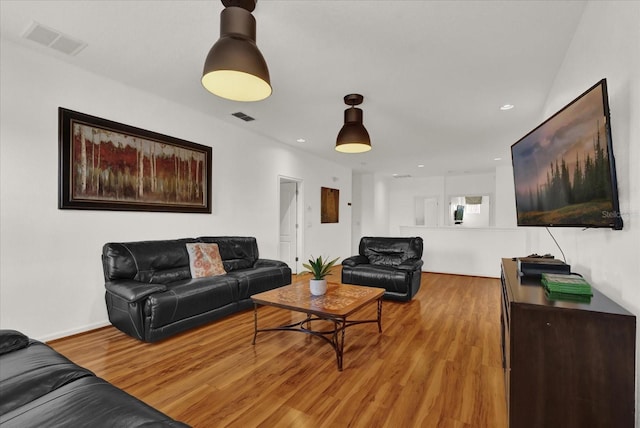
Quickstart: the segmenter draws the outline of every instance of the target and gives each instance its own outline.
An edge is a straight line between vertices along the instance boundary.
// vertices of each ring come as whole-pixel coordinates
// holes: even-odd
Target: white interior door
[[[280,186],[280,229],[279,252],[281,260],[286,263],[291,269],[293,274],[297,274],[297,187],[297,182],[289,182],[281,181]]]

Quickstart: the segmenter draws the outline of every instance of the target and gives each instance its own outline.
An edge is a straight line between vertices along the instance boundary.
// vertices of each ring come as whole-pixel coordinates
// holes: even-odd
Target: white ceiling
[[[269,66],[273,89],[273,95],[263,102],[243,103],[223,100],[205,91],[199,82],[205,57],[219,34],[219,14],[223,7],[220,1],[0,1],[1,36],[93,72],[155,94],[285,144],[305,150],[360,171],[419,176],[483,172],[510,161],[509,146],[539,124],[544,103],[585,7],[585,1],[393,1],[261,0],[253,13],[257,22],[257,43]],[[364,94],[364,123],[371,136],[373,150],[363,154],[345,154],[334,151],[335,138],[343,122],[344,96],[352,92]],[[87,47],[75,56],[68,56],[20,37],[34,21],[87,43]],[[257,119],[247,123],[229,115],[239,110]],[[517,107],[505,113],[498,108],[507,102]]]

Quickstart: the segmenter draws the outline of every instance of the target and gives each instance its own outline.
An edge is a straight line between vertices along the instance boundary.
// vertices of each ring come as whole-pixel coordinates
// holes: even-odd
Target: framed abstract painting
[[[146,211],[198,213],[211,213],[212,148],[176,138],[73,111],[59,107],[59,209]]]

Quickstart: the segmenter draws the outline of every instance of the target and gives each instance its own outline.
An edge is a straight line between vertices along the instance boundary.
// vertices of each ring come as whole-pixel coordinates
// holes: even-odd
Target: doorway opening
[[[300,228],[301,220],[299,217],[303,211],[300,208],[301,201],[299,197],[299,191],[301,186],[302,180],[289,177],[279,176],[279,201],[280,205],[279,222],[279,259],[287,264],[291,269],[293,274],[296,274],[302,270],[299,252],[302,245],[302,229]]]

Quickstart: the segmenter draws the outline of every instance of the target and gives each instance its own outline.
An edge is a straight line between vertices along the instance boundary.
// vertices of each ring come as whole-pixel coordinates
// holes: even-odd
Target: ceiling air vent
[[[234,116],[247,122],[255,120],[253,117],[249,116],[244,113],[240,112],[235,112],[237,113],[232,113],[232,116]]]
[[[393,178],[399,179],[404,178],[411,178],[411,175],[409,174],[393,174]]]
[[[87,46],[87,44],[81,41],[72,38],[50,28],[44,26],[36,22],[33,22],[23,35],[23,38],[30,40],[47,47],[51,48],[67,55],[74,56]]]

